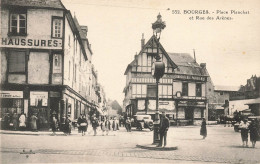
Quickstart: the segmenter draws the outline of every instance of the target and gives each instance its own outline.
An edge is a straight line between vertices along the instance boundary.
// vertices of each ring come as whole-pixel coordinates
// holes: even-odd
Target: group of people
[[[107,136],[111,130],[114,132],[114,136],[116,133],[115,133],[118,129],[119,131],[119,123],[117,119],[115,118],[114,118],[110,120],[109,119],[107,116],[104,116],[103,119],[102,118],[100,122],[99,120],[96,116],[94,113],[90,119],[91,124],[93,129],[94,135],[95,136],[97,135],[97,131],[99,126],[100,126],[102,133],[102,135],[106,134]],[[79,133],[82,133],[82,136],[86,135],[87,130],[88,128],[88,124],[89,124],[87,120],[85,115],[81,115],[78,119],[77,121],[78,129]]]
[[[107,136],[108,135],[110,130],[111,130],[115,133],[113,134],[116,135],[116,131],[119,130],[119,123],[117,119],[116,118],[109,120],[108,117],[104,117],[100,124],[101,129],[102,133],[103,136],[105,132]]]
[[[3,121],[3,127],[1,128],[8,130],[22,130],[22,131],[30,128],[33,131],[37,131],[37,117],[34,113],[29,119],[26,116],[26,114],[22,113],[20,115],[16,113],[15,113],[12,115],[11,115],[8,113],[4,116]]]
[[[53,133],[53,135],[55,135],[57,130],[59,130],[63,131],[65,135],[70,135],[71,133],[71,129],[72,127],[71,122],[70,115],[69,115],[65,117],[65,114],[64,116],[62,120],[61,119],[61,124],[59,124],[57,117],[57,115],[53,114],[52,117],[51,122],[51,126]]]
[[[239,125],[239,127],[241,130],[241,138],[243,143],[243,147],[248,147],[248,132],[250,135],[250,140],[252,143],[252,147],[254,148],[256,144],[256,142],[258,138],[259,133],[258,130],[258,125],[257,121],[253,119],[249,125],[248,121],[245,119],[243,119]]]

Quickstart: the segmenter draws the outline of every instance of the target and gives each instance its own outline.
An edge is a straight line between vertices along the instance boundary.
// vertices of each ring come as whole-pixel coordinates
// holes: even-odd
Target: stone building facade
[[[37,0],[2,0],[1,9],[1,46],[0,50],[1,54],[1,118],[8,113],[11,117],[15,113],[20,114],[24,112],[29,119],[33,114],[37,116],[40,129],[49,129],[51,115],[55,115],[61,122],[67,114],[73,119],[78,118],[80,114],[87,114],[91,108],[94,109],[98,108],[97,93],[92,100],[88,95],[91,86],[95,88],[92,78],[92,69],[91,61],[92,51],[85,35],[78,23],[59,0],[47,0],[43,1]]]

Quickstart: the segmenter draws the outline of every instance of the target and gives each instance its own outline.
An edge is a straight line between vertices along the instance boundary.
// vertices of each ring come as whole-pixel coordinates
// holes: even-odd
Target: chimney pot
[[[144,33],[142,33],[141,46],[141,48],[142,50],[145,44]]]
[[[88,26],[80,26],[83,33],[87,36],[88,28]]]
[[[202,63],[201,62],[200,67],[205,68],[206,68],[206,63]]]

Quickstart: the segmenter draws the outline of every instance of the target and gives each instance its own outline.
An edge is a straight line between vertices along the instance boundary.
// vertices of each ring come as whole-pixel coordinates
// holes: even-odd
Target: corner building
[[[165,64],[165,75],[160,79],[159,88],[159,112],[165,111],[170,120],[171,124],[186,125],[200,124],[202,119],[203,118],[207,118],[207,109],[206,84],[208,75],[205,62],[199,65],[196,60],[186,53],[167,53],[160,43],[159,46],[159,54],[162,60]],[[155,39],[157,39],[153,35],[145,45],[144,43],[144,39],[141,40],[141,51],[135,55],[135,59],[128,65],[125,71],[126,79],[126,85],[124,89],[125,97],[123,103],[123,107],[127,116],[131,116],[141,114],[150,114],[154,118],[156,107],[156,81],[151,74],[152,64],[155,60],[155,57],[157,53],[157,47]],[[181,97],[177,97],[178,93]]]
[[[92,52],[88,44],[90,44],[82,39],[80,35],[80,30],[77,26],[70,12],[63,5],[60,0],[2,0],[1,9],[1,34],[0,38],[1,66],[1,119],[8,113],[11,117],[16,112],[19,116],[23,111],[29,119],[32,114],[36,114],[38,118],[38,127],[40,130],[49,128],[51,115],[55,114],[60,122],[66,115],[70,114],[72,119],[76,119],[81,114],[87,114],[90,108],[96,108],[96,104],[87,99],[88,88],[89,82],[86,81],[87,71],[92,69],[88,67],[88,56],[92,56]]]

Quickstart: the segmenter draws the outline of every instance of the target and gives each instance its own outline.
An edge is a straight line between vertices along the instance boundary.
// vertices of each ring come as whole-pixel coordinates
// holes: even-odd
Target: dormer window
[[[12,11],[11,9],[10,13],[10,17],[9,21],[10,19],[9,30],[9,35],[26,35],[27,31],[26,26],[27,28],[26,24],[27,20],[26,18],[27,14],[26,15],[26,10],[22,10]]]

